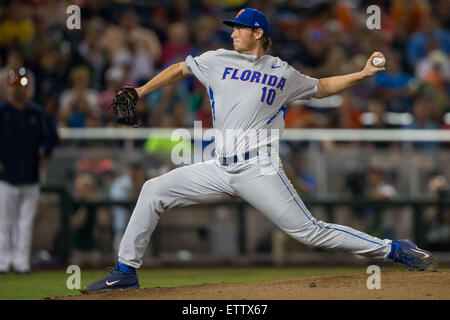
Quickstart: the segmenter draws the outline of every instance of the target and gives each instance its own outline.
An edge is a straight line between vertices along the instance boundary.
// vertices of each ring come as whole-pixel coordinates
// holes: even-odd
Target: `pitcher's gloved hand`
[[[123,125],[127,125],[133,127],[137,127],[138,121],[136,115],[136,105],[139,98],[138,94],[135,88],[126,86],[116,90],[116,94],[111,105],[116,118],[117,123]]]

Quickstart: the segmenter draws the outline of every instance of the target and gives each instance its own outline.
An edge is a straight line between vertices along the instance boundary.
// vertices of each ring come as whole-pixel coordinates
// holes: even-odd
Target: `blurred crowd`
[[[321,1],[293,0],[259,1],[204,0],[114,1],[17,0],[0,2],[0,81],[5,80],[8,70],[24,66],[34,73],[34,100],[42,105],[61,127],[116,127],[110,105],[116,89],[124,85],[142,85],[167,66],[185,59],[187,55],[196,56],[206,51],[221,48],[232,49],[231,29],[221,24],[223,19],[232,18],[240,8],[248,6],[257,8],[265,13],[270,23],[273,45],[269,54],[280,57],[305,74],[319,78],[359,71],[373,51],[383,51],[387,60],[387,70],[343,93],[321,102],[320,107],[304,102],[294,102],[287,109],[286,128],[450,128],[449,84],[450,76],[450,44],[449,21],[450,4],[448,0],[427,1],[423,0],[358,1],[328,0]],[[204,127],[212,127],[211,110],[205,90],[197,80],[191,77],[175,85],[153,92],[139,101],[137,109],[142,127],[193,127],[193,120],[201,120]],[[69,30],[66,25],[68,5],[76,3],[81,9],[81,29]],[[365,24],[369,16],[366,12],[367,6],[375,4],[381,8],[381,29],[369,30]],[[0,88],[0,100],[6,98],[3,84]]]

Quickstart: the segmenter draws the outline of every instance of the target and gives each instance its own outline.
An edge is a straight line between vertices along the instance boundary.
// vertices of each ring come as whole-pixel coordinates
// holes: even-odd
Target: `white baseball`
[[[379,67],[379,68],[384,66],[386,61],[384,56],[382,57],[374,57],[372,61],[372,63],[375,67]]]

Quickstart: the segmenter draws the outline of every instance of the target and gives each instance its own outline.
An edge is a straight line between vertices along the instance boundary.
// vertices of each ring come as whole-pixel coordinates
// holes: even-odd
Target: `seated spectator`
[[[424,81],[428,82],[432,84],[442,92],[446,94],[446,83],[449,83],[450,79],[450,59],[442,50],[438,49],[433,49],[428,52],[427,56],[421,59],[417,62],[416,73],[416,77]]]
[[[196,116],[196,121],[201,121],[202,125],[202,128],[211,128],[213,127],[213,123],[211,105],[210,101],[205,95],[201,104],[201,108],[197,111]]]
[[[67,120],[68,127],[75,128],[82,128],[86,127],[86,118],[89,112],[89,110],[87,107],[87,103],[85,98],[81,96],[80,96],[76,98],[71,107],[71,112]]]
[[[130,64],[130,71],[126,80],[128,82],[137,83],[141,81],[148,81],[151,76],[154,72],[154,67],[159,61],[161,54],[161,45],[158,38],[154,32],[150,29],[139,26],[138,17],[133,9],[128,9],[123,12],[119,19],[119,25],[112,25],[107,28],[99,43],[100,47],[107,52],[107,58],[112,65],[121,65],[127,60]]]
[[[195,40],[195,47],[199,49],[199,51],[204,52],[211,50],[216,50],[217,48],[224,47],[217,33],[217,20],[213,16],[207,15],[202,15],[195,23],[195,34],[194,32]]]
[[[174,120],[175,124],[174,124],[176,128],[179,128],[192,127],[193,121],[192,113],[188,112],[186,105],[183,101],[177,101],[179,102],[175,105],[174,105],[172,113]]]
[[[106,61],[105,57],[101,49],[100,44],[100,40],[104,30],[105,24],[102,19],[97,17],[89,20],[83,39],[79,45],[77,49],[79,54],[86,62],[92,70],[92,86],[98,90],[100,90],[102,86],[102,75],[105,69]]]
[[[135,160],[136,161],[130,161],[126,170],[123,174],[114,179],[111,185],[109,195],[112,200],[133,200],[138,198],[141,187],[147,179],[146,172],[139,161]],[[121,239],[125,231],[129,219],[131,215],[131,211],[130,208],[119,206],[114,206],[112,210],[114,238],[113,246],[116,253],[118,250]]]
[[[67,12],[67,7],[68,5],[66,1],[34,1],[35,4],[37,4],[36,11],[40,17],[45,17],[44,21],[46,28],[52,28],[56,29],[58,27],[66,27]]]
[[[317,191],[317,182],[315,176],[311,174],[307,171],[307,167],[306,158],[301,152],[291,152],[291,159],[290,164],[293,170],[292,175],[293,180],[291,180],[295,187],[299,192],[300,195],[307,197],[316,195]]]
[[[153,30],[156,34],[158,38],[161,43],[166,41],[167,35],[167,27],[170,23],[168,15],[168,9],[166,6],[160,5],[162,6],[156,6],[151,12],[149,16],[149,28]]]
[[[112,108],[110,107],[116,93],[116,90],[122,86],[124,82],[124,71],[121,67],[115,66],[108,69],[105,76],[106,80],[106,89],[100,93],[99,100],[99,106],[102,111],[102,119],[105,126],[114,126],[116,121]]]
[[[440,26],[440,22],[435,17],[428,15],[424,20],[422,28],[413,34],[409,39],[407,45],[406,51],[408,62],[413,68],[420,59],[425,57],[427,53],[427,47],[431,42],[435,42],[438,48],[440,48],[446,55],[450,54],[450,32]]]
[[[99,208],[81,205],[77,205],[71,219],[71,223],[73,230],[73,247],[71,263],[84,267],[88,266],[97,267],[101,264],[101,254],[99,244],[100,238],[108,232],[111,224],[109,214],[104,208]],[[88,201],[97,200],[99,196],[97,183],[91,174],[81,173],[75,178],[74,185],[74,194],[76,199],[80,201]]]
[[[422,98],[418,98],[414,103],[413,110],[413,114],[414,120],[410,125],[405,128],[410,129],[438,129],[439,127],[437,122],[431,118],[431,113],[433,109],[432,105],[430,106],[433,100],[426,100]],[[414,147],[419,149],[428,150],[436,149],[440,146],[439,142],[429,141],[424,142],[414,142]]]
[[[364,128],[369,129],[390,129],[391,127],[388,121],[388,115],[386,111],[386,105],[385,101],[372,99],[368,101],[367,112],[361,114],[361,121]],[[397,147],[398,143],[394,141],[369,141],[364,143],[364,145],[374,148],[380,148]]]
[[[396,226],[402,223],[398,220],[399,214],[392,208],[385,208],[380,210],[375,206],[369,205],[365,207],[364,215],[367,220],[369,228],[373,228],[373,233],[378,233],[380,236],[392,238],[396,238],[395,233]],[[368,199],[379,200],[390,200],[398,195],[396,188],[386,180],[385,174],[381,168],[371,168],[366,173],[366,179],[367,187],[365,191],[365,195]]]
[[[408,128],[415,129],[437,129],[438,125],[436,121],[432,119],[430,115],[433,108],[430,105],[430,101],[422,98],[418,98],[415,102],[413,108],[413,114],[414,118],[413,123]]]
[[[296,57],[299,62],[305,67],[305,73],[308,73],[306,68],[319,68],[326,61],[327,55],[327,48],[325,38],[325,33],[319,29],[311,28],[309,30],[305,30],[302,39],[305,45],[305,50],[303,55]]]
[[[5,7],[6,12],[4,20],[0,21],[0,48],[4,48],[14,44],[22,44],[33,39],[34,33],[34,25],[31,14],[32,12],[30,6],[20,1],[12,1],[10,5]]]
[[[411,0],[407,1],[401,0],[394,0],[391,5],[389,9],[389,15],[395,24],[397,29],[402,28],[409,34],[416,32],[422,28],[427,15],[429,14],[428,5],[427,3],[420,0]]]
[[[367,183],[367,189],[366,194],[368,198],[372,199],[381,200],[385,200],[392,199],[397,193],[395,187],[387,182],[385,175],[382,169],[378,168],[372,168],[367,171],[367,177],[366,181]]]
[[[151,115],[152,117],[150,110],[145,102],[141,99],[137,101],[136,108],[136,116],[138,120],[138,126],[141,127],[149,127],[149,122]]]
[[[386,58],[388,65],[386,71],[379,72],[374,76],[375,84],[378,89],[380,98],[387,102],[388,111],[393,112],[411,112],[411,105],[412,107],[411,99],[414,92],[409,86],[412,76],[402,71],[401,66],[401,62],[399,54],[395,52],[386,54]]]
[[[192,54],[193,48],[190,42],[188,28],[185,24],[180,22],[172,23],[168,28],[168,37],[167,41],[163,44],[162,49],[162,60],[161,60],[163,67],[178,62],[182,61],[190,54]]]
[[[379,100],[372,99],[368,103],[368,108],[367,112],[361,115],[361,119],[363,123],[365,128],[387,129],[389,127],[386,121],[386,106],[384,102]]]
[[[64,91],[60,96],[59,125],[62,127],[73,126],[77,127],[84,126],[84,120],[87,116],[100,119],[101,115],[101,110],[98,104],[99,97],[97,91],[89,88],[90,78],[90,70],[85,66],[79,66],[72,69],[69,76],[72,84],[72,87]]]
[[[450,250],[450,207],[446,206],[434,206],[432,207],[428,207],[425,212],[425,221],[429,226],[426,237],[431,244],[439,250]],[[450,184],[444,175],[439,172],[433,172],[429,180],[428,179],[427,190],[428,194],[433,198],[438,198],[445,199],[450,197]]]
[[[421,99],[429,101],[430,117],[438,123],[441,123],[444,113],[448,112],[450,107],[450,103],[449,96],[447,92],[443,92],[434,84],[431,82],[425,81],[420,83],[417,89],[416,98],[421,98]]]
[[[361,117],[362,112],[360,108],[358,108],[354,102],[354,97],[350,92],[346,91],[341,93],[340,96],[342,98],[342,102],[341,106],[336,109],[337,113],[337,124],[336,124],[338,128],[351,129],[357,129],[362,128]]]
[[[287,109],[285,123],[285,128],[311,128],[316,127],[315,120],[315,113],[307,108],[299,101],[295,101],[290,103]]]
[[[36,93],[41,96],[37,97],[42,99],[42,95],[51,94],[55,94],[59,97],[62,92],[67,88],[69,82],[67,75],[69,69],[69,65],[73,61],[63,61],[62,56],[58,49],[52,47],[49,41],[37,44],[38,49],[37,50],[42,53],[38,54],[36,58],[37,62],[36,75],[39,80],[36,84]]]

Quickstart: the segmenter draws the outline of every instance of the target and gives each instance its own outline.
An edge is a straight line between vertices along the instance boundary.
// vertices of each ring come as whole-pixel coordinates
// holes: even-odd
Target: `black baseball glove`
[[[116,118],[117,123],[123,125],[127,125],[133,127],[137,127],[138,121],[136,115],[136,104],[139,98],[137,92],[135,88],[126,86],[116,90],[116,94],[111,105]]]

